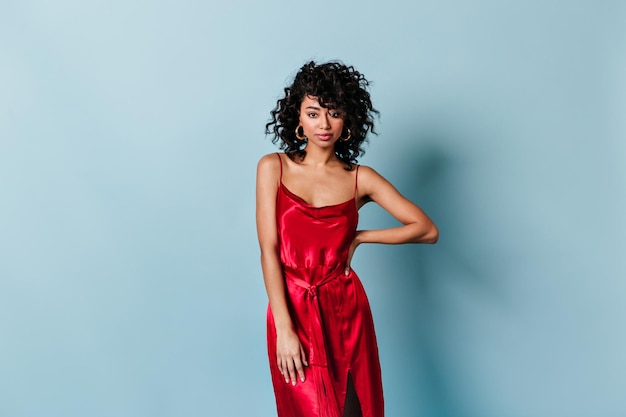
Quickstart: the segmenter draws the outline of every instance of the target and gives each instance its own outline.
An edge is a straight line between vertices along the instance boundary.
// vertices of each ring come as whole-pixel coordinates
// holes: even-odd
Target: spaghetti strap
[[[352,198],[356,198],[357,194],[358,175],[359,166],[358,164],[356,167],[355,181],[354,190],[354,197]]]
[[[277,151],[276,154],[280,162],[280,179],[279,177],[280,183],[282,183],[282,179],[283,169],[282,165],[283,163],[279,153]]]

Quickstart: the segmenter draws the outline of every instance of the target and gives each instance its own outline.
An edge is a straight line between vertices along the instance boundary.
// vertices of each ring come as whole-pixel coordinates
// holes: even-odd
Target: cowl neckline
[[[293,200],[297,201],[303,205],[310,208],[315,209],[335,208],[340,207],[347,205],[351,202],[355,203],[355,198],[353,197],[343,202],[338,203],[334,204],[320,206],[316,206],[308,202],[303,198],[293,192],[280,180],[280,187],[284,192],[288,196]]]

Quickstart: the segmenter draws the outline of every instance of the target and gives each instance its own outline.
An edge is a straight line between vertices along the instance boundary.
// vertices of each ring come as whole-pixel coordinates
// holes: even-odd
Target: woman
[[[362,243],[435,243],[439,237],[437,227],[420,208],[405,198],[386,180],[373,169],[356,164],[368,132],[374,132],[373,116],[377,113],[366,90],[369,82],[355,69],[336,62],[321,64],[310,62],[300,69],[291,86],[285,89],[285,97],[279,100],[266,127],[285,152],[263,156],[257,167],[257,227],[261,253],[261,264],[269,301],[267,321],[269,360],[279,417],[382,417],[384,412],[381,376],[375,335],[370,309],[362,284],[349,264],[356,248]],[[356,230],[359,208],[369,201],[376,202],[400,222],[402,226],[381,230]]]

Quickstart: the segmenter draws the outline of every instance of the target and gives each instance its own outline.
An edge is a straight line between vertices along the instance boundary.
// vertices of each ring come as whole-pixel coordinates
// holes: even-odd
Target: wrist
[[[294,329],[292,323],[287,323],[281,324],[275,323],[275,328],[277,335],[281,335],[290,333],[294,332]]]
[[[366,242],[367,234],[368,231],[366,230],[359,230],[361,231],[357,231],[355,236],[354,241],[355,245],[357,246],[361,244]]]

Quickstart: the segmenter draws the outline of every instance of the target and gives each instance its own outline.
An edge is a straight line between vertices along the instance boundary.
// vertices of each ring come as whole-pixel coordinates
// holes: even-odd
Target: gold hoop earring
[[[298,140],[303,140],[307,137],[304,134],[304,130],[302,126],[301,125],[297,125],[299,126],[295,129],[295,135]],[[302,128],[302,135],[299,135],[299,129]]]
[[[344,138],[345,137],[341,137],[340,139],[345,142],[346,142],[347,140],[348,142],[351,137],[351,131],[348,127],[347,129],[348,133],[348,136]]]

